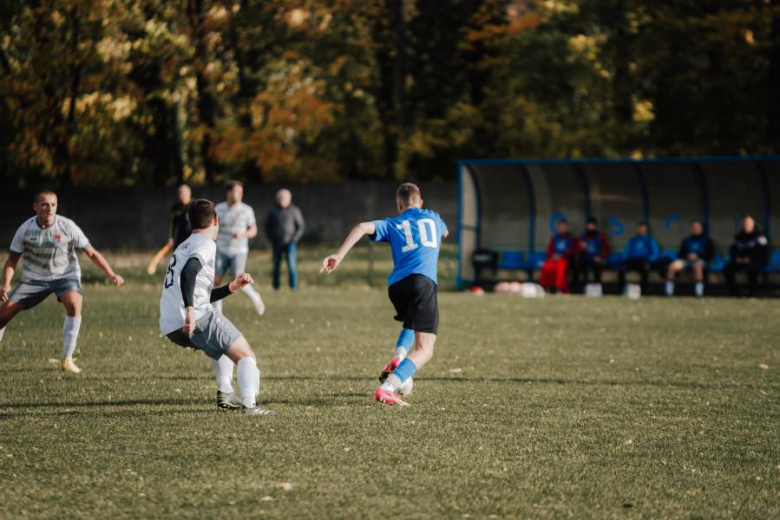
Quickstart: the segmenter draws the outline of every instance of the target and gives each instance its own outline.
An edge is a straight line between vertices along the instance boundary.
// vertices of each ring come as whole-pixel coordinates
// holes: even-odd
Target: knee
[[[80,297],[72,300],[64,301],[63,303],[65,307],[67,315],[71,317],[77,317],[81,315],[82,307],[82,301]]]

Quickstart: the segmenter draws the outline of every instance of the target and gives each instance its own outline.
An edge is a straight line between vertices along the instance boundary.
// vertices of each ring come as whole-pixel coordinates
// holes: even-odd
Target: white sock
[[[666,281],[665,288],[666,294],[667,296],[671,296],[674,294],[675,284],[673,281]]]
[[[242,403],[245,407],[250,408],[256,406],[256,398],[259,393],[260,385],[260,373],[254,358],[248,356],[243,358],[238,362],[237,375],[238,383],[241,390]]]
[[[1,342],[4,335],[5,329],[5,327],[4,326],[1,330],[0,328],[0,340]]]
[[[248,296],[253,300],[259,299],[260,297],[259,293],[250,285],[245,285],[241,290]]]
[[[222,310],[222,300],[219,300],[213,303],[213,307],[221,314],[223,313]]]
[[[233,377],[233,369],[234,363],[227,356],[223,355],[217,360],[211,359],[212,366],[214,370],[218,391],[229,394],[233,393],[232,381]]]
[[[696,297],[703,297],[704,293],[704,286],[703,282],[696,282],[695,285],[695,293]]]
[[[81,316],[75,317],[66,316],[63,325],[63,344],[62,359],[72,356],[76,348],[78,336],[81,324],[82,318]]]
[[[380,387],[381,389],[396,392],[401,388],[402,382],[399,377],[392,373]]]
[[[397,346],[394,353],[394,358],[396,357],[400,357],[403,359],[405,358],[408,352],[408,351],[405,347]]]

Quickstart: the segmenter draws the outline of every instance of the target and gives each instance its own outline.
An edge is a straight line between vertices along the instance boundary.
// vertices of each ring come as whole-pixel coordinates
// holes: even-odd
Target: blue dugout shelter
[[[580,160],[515,160],[465,159],[458,162],[459,194],[458,285],[468,285],[476,279],[472,259],[476,249],[487,249],[498,254],[498,270],[536,270],[544,260],[548,240],[557,217],[567,217],[575,234],[581,233],[588,217],[596,217],[609,239],[613,249],[612,263],[619,263],[626,243],[632,236],[637,222],[643,220],[649,223],[651,232],[666,255],[673,255],[688,232],[690,221],[701,220],[721,253],[713,264],[713,272],[721,269],[733,236],[737,232],[742,214],[748,213],[754,216],[760,229],[768,236],[773,250],[768,270],[780,271],[780,165],[780,156],[754,157],[666,158],[639,160],[584,159]]]

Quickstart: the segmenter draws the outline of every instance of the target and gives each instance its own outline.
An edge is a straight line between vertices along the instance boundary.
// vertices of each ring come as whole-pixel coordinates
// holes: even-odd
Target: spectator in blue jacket
[[[667,296],[672,296],[674,293],[676,273],[685,270],[692,270],[695,278],[695,297],[702,298],[704,291],[704,277],[707,266],[714,256],[714,245],[710,238],[704,233],[704,227],[701,221],[693,221],[691,225],[691,234],[682,241],[676,260],[670,264],[667,272],[666,291]]]
[[[627,272],[638,272],[641,277],[641,287],[642,293],[646,293],[647,289],[649,274],[652,267],[653,263],[657,261],[660,255],[660,250],[658,245],[654,238],[649,235],[649,228],[646,222],[640,221],[637,226],[636,235],[630,239],[625,248],[625,259],[619,270],[619,285],[624,289],[626,276]]]

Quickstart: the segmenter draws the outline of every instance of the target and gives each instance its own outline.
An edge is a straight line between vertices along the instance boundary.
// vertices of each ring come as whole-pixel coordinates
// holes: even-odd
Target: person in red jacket
[[[574,258],[578,250],[578,240],[570,233],[568,221],[564,217],[555,221],[555,233],[550,239],[547,250],[547,258],[542,267],[540,283],[546,290],[553,289],[565,294],[569,294],[568,273],[569,264]]]
[[[579,240],[580,249],[578,253],[576,271],[576,281],[584,284],[591,283],[590,276],[591,272],[593,275],[592,283],[600,284],[603,269],[610,254],[610,247],[605,234],[598,230],[598,222],[594,217],[587,220],[585,233],[582,234]]]

